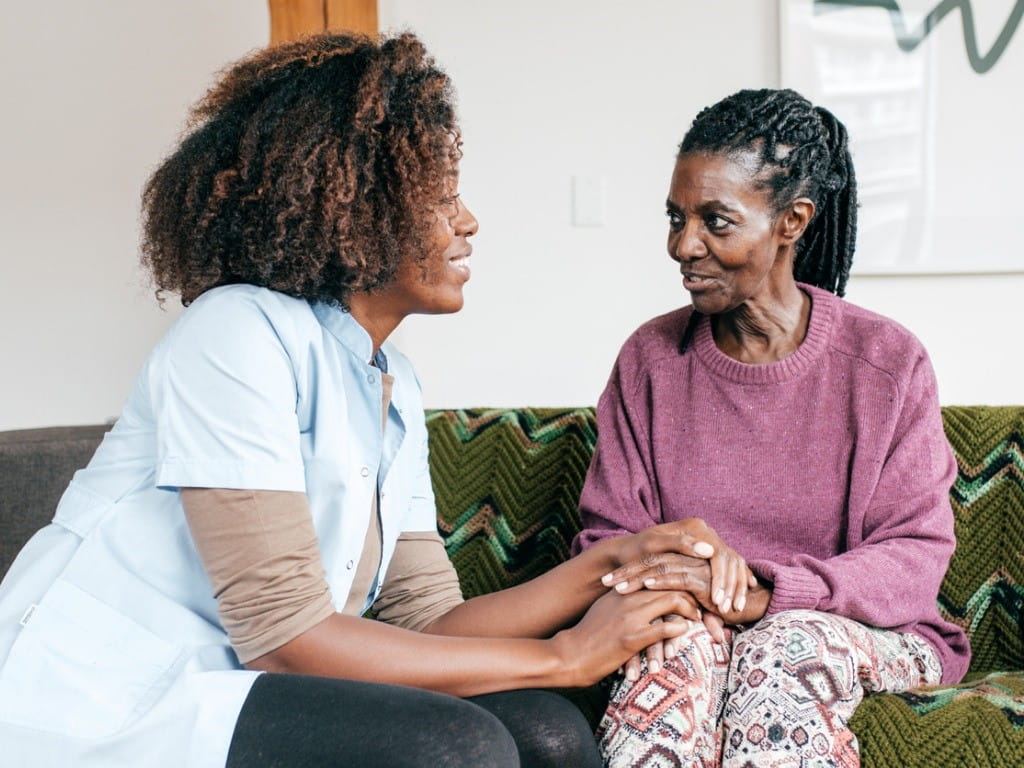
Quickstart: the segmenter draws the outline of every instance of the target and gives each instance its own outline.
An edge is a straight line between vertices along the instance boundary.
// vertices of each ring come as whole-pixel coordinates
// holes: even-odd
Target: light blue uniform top
[[[219,621],[210,585],[190,538],[177,491],[178,487],[213,487],[306,492],[330,589],[339,612],[347,598],[365,538],[373,496],[379,489],[383,547],[377,591],[400,532],[436,530],[435,508],[427,464],[427,439],[420,388],[409,362],[388,343],[381,350],[395,379],[386,432],[382,428],[382,385],[369,336],[350,314],[326,304],[312,304],[265,289],[241,285],[212,289],[194,302],[157,346],[141,370],[121,417],[86,468],[78,471],[57,508],[55,519],[26,545],[0,587],[0,764],[15,766],[223,766],[237,715],[257,673],[242,670]]]

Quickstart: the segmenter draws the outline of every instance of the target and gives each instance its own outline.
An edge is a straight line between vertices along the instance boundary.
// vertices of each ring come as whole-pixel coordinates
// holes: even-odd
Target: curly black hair
[[[151,272],[160,299],[164,292],[179,293],[185,306],[211,287],[242,282],[266,287],[300,298],[344,304],[351,293],[387,286],[402,260],[427,255],[437,206],[451,200],[454,167],[461,153],[451,84],[414,35],[405,33],[390,37],[324,34],[257,51],[229,68],[193,110],[187,135],[148,181],[143,194],[142,262]]]
[[[843,297],[853,258],[856,238],[857,210],[856,179],[845,126],[827,109],[813,106],[807,99],[791,89],[740,90],[698,113],[679,147],[679,155],[694,152],[720,153],[756,152],[762,165],[759,182],[768,188],[775,212],[779,213],[797,197],[806,196],[815,203],[815,215],[796,247],[794,277]]]

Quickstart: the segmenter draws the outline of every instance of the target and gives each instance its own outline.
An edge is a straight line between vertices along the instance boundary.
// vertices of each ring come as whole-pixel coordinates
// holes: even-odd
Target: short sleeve
[[[197,487],[305,492],[305,481],[296,408],[297,392],[294,368],[285,341],[290,331],[286,308],[270,299],[274,294],[245,287],[218,289],[200,298],[185,313],[164,342],[149,371],[150,393],[156,425],[158,488]]]

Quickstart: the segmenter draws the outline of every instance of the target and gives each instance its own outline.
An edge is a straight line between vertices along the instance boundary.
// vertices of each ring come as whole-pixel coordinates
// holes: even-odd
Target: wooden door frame
[[[313,34],[325,31],[353,31],[370,35],[378,34],[378,0],[268,0],[270,15],[270,41],[271,45],[288,41],[305,34]]]

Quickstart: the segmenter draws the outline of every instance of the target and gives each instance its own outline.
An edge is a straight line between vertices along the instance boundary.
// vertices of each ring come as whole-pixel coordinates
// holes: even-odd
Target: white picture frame
[[[963,3],[917,0],[883,3],[810,0],[779,0],[780,82],[833,111],[849,128],[860,201],[855,274],[1024,273],[1024,207],[1020,186],[1024,177],[1024,34],[1017,34],[1024,0],[987,0],[963,14]]]

